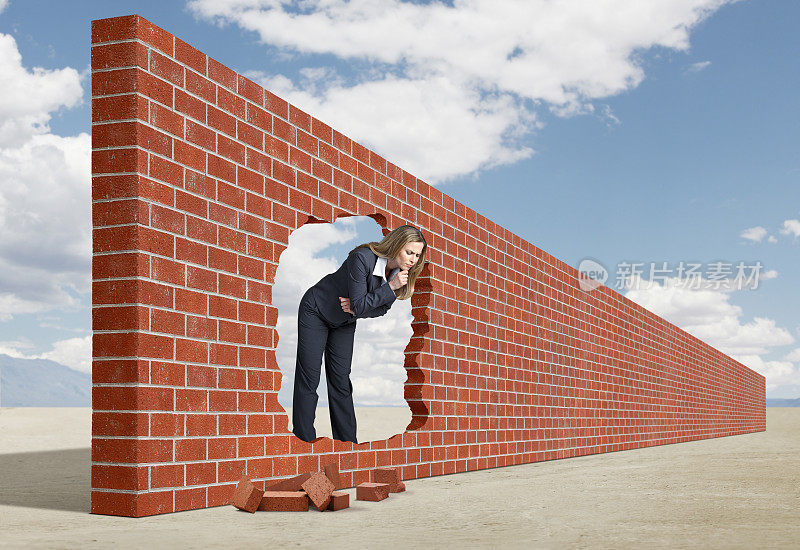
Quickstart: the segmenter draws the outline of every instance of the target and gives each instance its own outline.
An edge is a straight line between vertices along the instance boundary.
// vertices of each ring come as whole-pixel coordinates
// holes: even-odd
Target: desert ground
[[[264,547],[393,548],[398,547],[463,548],[800,548],[800,408],[767,408],[767,431],[705,440],[406,481],[407,490],[380,502],[356,501],[354,489],[350,489],[350,508],[337,512],[262,512],[251,515],[228,506],[135,519],[89,514],[91,410],[84,408],[1,408],[0,413],[0,548],[142,548],[155,549]],[[409,412],[402,408],[357,409],[360,442],[381,433],[380,426],[403,424]],[[327,409],[318,409],[318,435],[326,435]]]

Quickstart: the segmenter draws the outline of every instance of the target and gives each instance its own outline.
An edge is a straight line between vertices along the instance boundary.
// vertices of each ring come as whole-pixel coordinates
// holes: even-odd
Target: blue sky
[[[136,12],[350,135],[485,216],[575,267],[589,257],[607,269],[612,288],[621,262],[641,263],[646,273],[617,290],[768,377],[768,397],[800,397],[800,294],[796,282],[800,273],[800,120],[799,3],[697,0],[638,2],[455,2],[444,4],[355,1],[306,4],[302,12],[265,0],[249,13],[239,0],[180,2],[0,2],[0,208],[0,351],[22,357],[48,357],[83,371],[89,369],[90,281],[88,134],[90,130],[89,21]],[[707,279],[710,263],[764,265],[756,289],[722,290],[709,283],[696,289],[675,278],[679,262],[699,264]],[[375,227],[361,223],[329,227],[322,242],[332,246],[315,248],[316,274],[329,272],[357,242],[375,239]],[[363,328],[364,343],[383,341],[388,317]],[[391,386],[375,390],[362,403],[389,403],[403,376]],[[667,262],[672,278],[647,285],[651,263]],[[281,317],[289,324],[298,287],[286,292]]]

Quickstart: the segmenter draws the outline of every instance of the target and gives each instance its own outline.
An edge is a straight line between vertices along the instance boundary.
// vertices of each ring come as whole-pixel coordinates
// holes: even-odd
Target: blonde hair
[[[362,247],[369,247],[375,254],[388,260],[395,258],[408,243],[415,242],[423,242],[423,247],[418,260],[408,272],[407,284],[393,291],[398,299],[409,299],[414,291],[415,281],[426,264],[427,243],[421,231],[416,227],[409,225],[404,225],[396,228],[383,237],[380,242],[372,242],[360,244],[348,253],[349,254]]]

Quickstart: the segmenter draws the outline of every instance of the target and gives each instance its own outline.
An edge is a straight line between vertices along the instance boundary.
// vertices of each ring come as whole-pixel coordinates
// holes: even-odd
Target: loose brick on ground
[[[251,483],[249,478],[243,477],[236,486],[231,502],[232,505],[242,510],[253,513],[257,510],[262,499],[263,491]]]
[[[363,482],[356,487],[356,500],[379,501],[389,497],[389,484],[383,483]]]
[[[402,483],[400,467],[381,467],[372,469],[372,481],[378,483],[384,483],[389,484],[389,492],[401,492],[399,488],[400,484]]]
[[[311,477],[312,473],[304,473],[294,477],[278,481],[266,486],[265,490],[270,491],[298,491],[302,490],[302,484]]]
[[[342,489],[342,482],[340,477],[339,472],[338,464],[331,463],[325,466],[324,471],[326,475],[331,481],[334,485],[335,489]]]
[[[334,491],[334,485],[321,469],[302,484],[302,487],[306,492],[313,503],[320,511],[324,511],[327,507],[330,501],[332,492]]]
[[[344,509],[349,507],[349,493],[342,491],[333,491],[327,509],[333,511]]]
[[[308,497],[305,491],[265,491],[258,507],[258,511],[309,511]]]

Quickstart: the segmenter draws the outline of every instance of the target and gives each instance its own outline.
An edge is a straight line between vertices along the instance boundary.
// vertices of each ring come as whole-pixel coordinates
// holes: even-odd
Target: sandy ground
[[[0,548],[155,548],[280,547],[390,548],[408,546],[486,548],[629,548],[647,546],[661,548],[799,548],[800,538],[800,408],[768,408],[766,432],[514,466],[407,481],[407,490],[378,503],[357,501],[351,488],[351,508],[335,513],[245,513],[228,506],[137,519],[89,515],[90,410],[74,408],[0,408]],[[371,408],[358,410],[360,440],[364,441],[382,425],[404,423],[408,410]],[[318,436],[328,412],[320,408]]]

